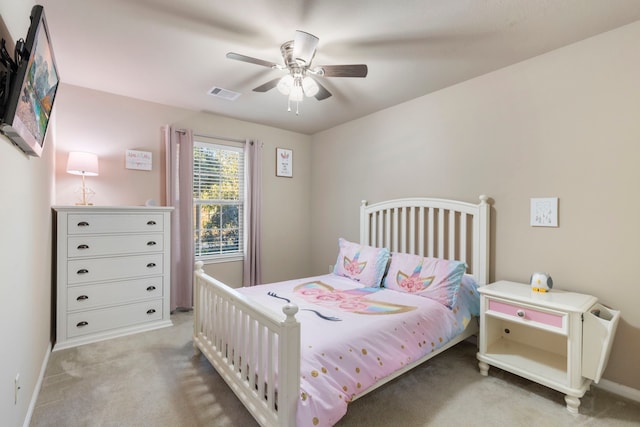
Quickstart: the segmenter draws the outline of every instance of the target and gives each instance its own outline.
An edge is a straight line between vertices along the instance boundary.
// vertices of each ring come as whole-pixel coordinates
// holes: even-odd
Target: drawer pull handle
[[[76,325],[78,328],[83,327],[88,325],[88,322],[84,321],[80,321],[82,322],[77,323],[77,325]]]
[[[148,263],[147,266],[148,268],[152,268],[156,267],[156,264],[154,263]]]
[[[87,300],[90,298],[86,295],[81,295],[77,297],[77,301],[82,301]]]
[[[89,246],[86,244],[80,244],[82,245],[78,245],[77,248],[78,250],[82,250],[89,249]]]
[[[85,221],[82,221],[77,224],[78,227],[88,227],[90,224],[89,223]]]
[[[155,246],[157,243],[154,241],[149,241],[148,243],[147,241],[147,246]]]
[[[153,314],[157,311],[154,309],[149,309],[147,312],[148,315]]]
[[[147,225],[154,226],[152,225],[156,225],[156,222],[152,220],[149,220],[147,223]]]
[[[149,286],[145,289],[150,292],[156,290],[156,287],[152,285],[150,286]]]
[[[525,311],[521,309],[520,309],[516,311],[517,316],[521,318],[524,318],[525,316]]]
[[[77,271],[78,272],[76,273],[80,275],[89,273],[90,272],[86,269],[81,269]]]

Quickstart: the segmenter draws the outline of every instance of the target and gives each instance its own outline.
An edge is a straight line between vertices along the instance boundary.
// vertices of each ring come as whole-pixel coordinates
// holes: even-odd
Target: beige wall
[[[92,201],[97,205],[142,205],[150,198],[164,203],[164,158],[160,128],[167,123],[179,128],[191,128],[198,134],[239,139],[257,139],[263,143],[263,200],[264,228],[263,239],[264,261],[263,275],[265,281],[277,281],[308,275],[309,263],[310,157],[310,136],[303,135],[265,126],[153,103],[68,85],[62,85],[56,105],[58,134],[56,181],[56,204],[74,204],[78,196],[76,192],[81,182],[79,177],[67,174],[65,168],[69,151],[91,151],[99,155],[100,176],[87,178],[87,183],[96,193]],[[240,262],[206,265],[205,271],[235,286],[242,286],[242,266]],[[275,147],[293,148],[295,173],[293,178],[275,178]],[[132,149],[152,152],[153,166],[151,172],[125,169],[125,151]]]
[[[8,425],[20,425],[26,414],[49,346],[51,334],[51,296],[52,218],[51,213],[54,142],[51,133],[46,140],[42,158],[28,157],[10,143],[4,136],[0,136],[0,197],[2,201],[0,212],[1,235],[0,240],[0,303],[0,341],[1,345],[0,382],[0,410],[4,422]],[[14,405],[14,378],[20,374],[21,387],[18,403]]]
[[[486,194],[493,198],[492,278],[527,282],[531,271],[548,271],[553,277],[556,288],[594,294],[604,303],[622,311],[622,318],[605,378],[640,391],[640,369],[636,366],[640,347],[640,291],[635,273],[640,235],[640,199],[636,197],[640,176],[640,86],[637,81],[640,74],[640,21],[636,23],[369,116],[315,135],[312,144],[312,273],[322,273],[335,259],[338,236],[358,240],[358,209],[361,198],[374,202],[403,196],[430,196],[477,201],[477,195]],[[529,226],[529,200],[533,197],[559,197],[559,228],[535,228]]]
[[[0,304],[0,412],[3,425],[19,426],[24,422],[50,344],[51,294],[51,239],[52,221],[51,213],[54,140],[54,131],[49,131],[41,158],[27,157],[4,136],[0,136],[0,197],[2,204],[0,211]],[[32,2],[14,2],[0,6],[0,18],[9,33],[0,36],[10,41],[26,36]],[[21,388],[18,394],[18,402],[14,405],[14,381],[16,374],[20,375]]]

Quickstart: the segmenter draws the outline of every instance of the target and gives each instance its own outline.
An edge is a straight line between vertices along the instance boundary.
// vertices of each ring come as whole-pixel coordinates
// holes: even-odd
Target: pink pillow
[[[391,256],[391,261],[389,269],[384,281],[384,287],[395,290],[420,295],[434,300],[450,308],[454,307],[461,280],[466,270],[466,262],[434,258],[426,258],[416,255],[393,252]]]
[[[340,237],[339,242],[339,252],[334,269],[335,274],[353,279],[366,287],[379,287],[386,268],[390,253],[388,249],[384,248],[379,248],[350,242]]]

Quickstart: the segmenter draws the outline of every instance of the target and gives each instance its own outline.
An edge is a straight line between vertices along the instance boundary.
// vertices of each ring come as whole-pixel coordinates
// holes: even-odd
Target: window
[[[193,164],[194,239],[195,247],[195,255],[196,259],[231,258],[243,255],[244,201],[245,196],[244,179],[244,150],[242,146],[198,141],[194,141]]]

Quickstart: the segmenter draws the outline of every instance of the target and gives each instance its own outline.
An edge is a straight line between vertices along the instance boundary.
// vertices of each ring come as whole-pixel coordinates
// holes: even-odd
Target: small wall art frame
[[[127,150],[125,157],[125,165],[127,169],[139,170],[150,171],[152,170],[152,152],[133,150]]]
[[[293,150],[289,149],[281,148],[276,148],[276,177],[293,177]]]
[[[530,209],[530,225],[537,227],[558,227],[558,198],[531,198]]]

